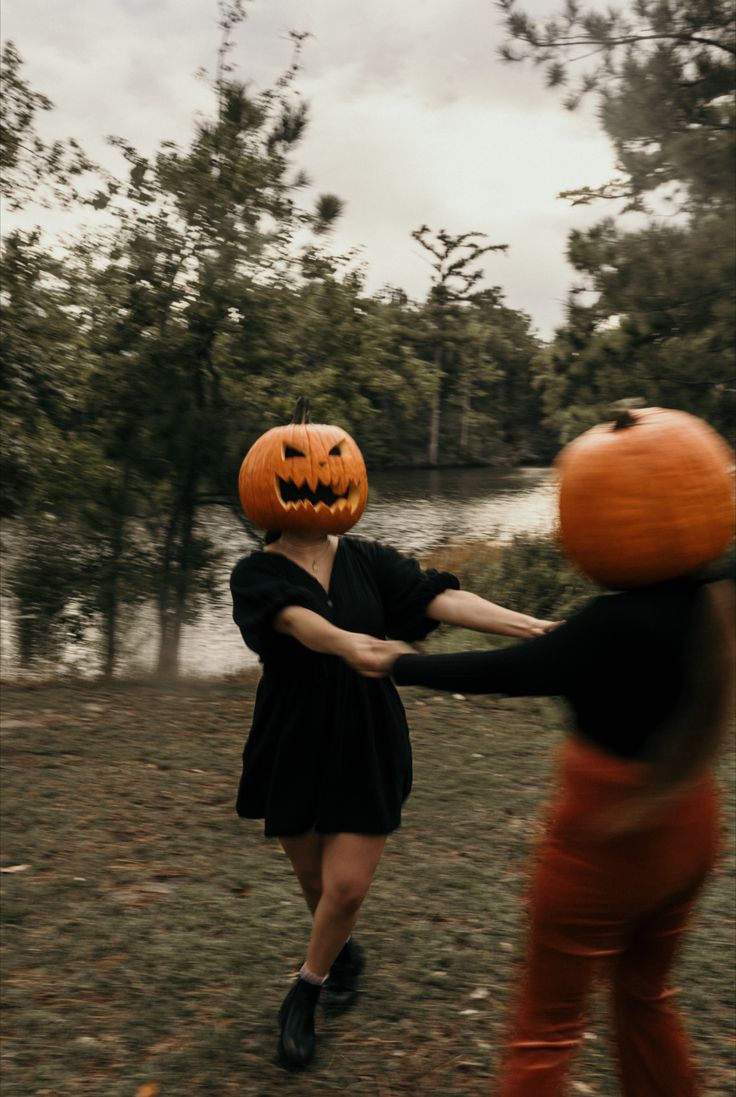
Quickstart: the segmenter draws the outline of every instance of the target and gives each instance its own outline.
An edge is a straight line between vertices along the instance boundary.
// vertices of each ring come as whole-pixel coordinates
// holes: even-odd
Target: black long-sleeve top
[[[686,579],[625,592],[598,596],[550,634],[498,650],[422,656],[408,655],[398,657],[392,673],[397,684],[418,685],[460,693],[500,693],[519,696],[559,696],[565,698],[572,708],[576,729],[588,739],[618,757],[637,758],[644,755],[651,736],[677,705],[685,664],[691,652],[690,637],[700,584]]]

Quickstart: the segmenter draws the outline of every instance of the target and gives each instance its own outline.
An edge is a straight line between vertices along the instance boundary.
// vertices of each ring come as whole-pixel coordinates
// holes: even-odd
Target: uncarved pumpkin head
[[[560,539],[565,554],[588,576],[611,589],[624,589],[668,580],[685,574],[723,554],[734,533],[734,455],[724,440],[704,421],[685,412],[656,408],[645,408],[621,412],[615,422],[596,426],[569,444],[558,457]]]
[[[307,402],[300,398],[292,424],[273,428],[257,439],[242,461],[239,477],[239,495],[244,512],[258,527],[266,530],[337,534],[347,531],[359,520],[365,508],[368,490],[365,464],[359,448],[347,432],[338,426],[310,423]]]

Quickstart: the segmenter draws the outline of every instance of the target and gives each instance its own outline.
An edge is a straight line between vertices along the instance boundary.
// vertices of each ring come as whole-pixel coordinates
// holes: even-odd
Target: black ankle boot
[[[353,1005],[357,997],[358,980],[365,963],[363,951],[355,941],[349,939],[334,962],[330,970],[328,978],[324,986],[327,993],[324,1000],[327,1008],[334,1012],[341,1012]]]
[[[307,1066],[313,1057],[315,1045],[314,1020],[315,1011],[321,988],[319,984],[313,984],[299,977],[289,991],[279,1011],[281,1030],[279,1045],[279,1052],[282,1062],[290,1069],[301,1069]]]

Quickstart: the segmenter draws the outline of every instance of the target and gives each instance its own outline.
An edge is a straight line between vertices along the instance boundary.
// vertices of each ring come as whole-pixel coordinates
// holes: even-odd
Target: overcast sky
[[[563,188],[603,182],[614,174],[611,148],[596,123],[593,107],[570,115],[544,86],[542,74],[528,65],[503,65],[496,55],[503,36],[499,13],[490,0],[253,0],[246,23],[238,29],[234,58],[239,76],[264,88],[290,61],[289,30],[310,32],[298,85],[310,104],[311,124],[294,162],[308,171],[316,190],[337,193],[347,205],[332,238],[337,251],[361,247],[371,291],[389,283],[420,299],[426,292],[431,272],[425,255],[409,234],[422,223],[451,232],[486,232],[491,243],[509,243],[509,253],[486,256],[486,282],[503,287],[510,305],[528,311],[541,335],[548,337],[561,318],[571,275],[564,258],[567,233],[603,217],[603,209],[572,208],[554,196]],[[90,154],[112,165],[118,163],[102,141],[106,134],[119,134],[149,154],[165,138],[187,143],[195,113],[211,110],[211,91],[194,73],[203,66],[213,70],[218,40],[216,0],[3,0],[2,38],[16,42],[33,88],[51,97],[56,107],[43,132],[76,137]],[[552,0],[528,0],[526,11],[549,15],[558,5]]]

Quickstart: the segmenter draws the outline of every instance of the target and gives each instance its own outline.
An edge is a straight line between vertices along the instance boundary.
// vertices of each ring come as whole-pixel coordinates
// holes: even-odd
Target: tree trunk
[[[106,603],[104,611],[104,632],[105,642],[103,666],[103,674],[106,679],[113,678],[117,659],[117,632],[119,603],[117,593],[117,577],[113,574],[110,589],[105,599]]]
[[[112,678],[115,672],[118,652],[117,645],[120,599],[119,569],[125,546],[125,527],[128,510],[128,491],[130,476],[129,466],[127,461],[122,470],[122,480],[119,493],[113,494],[111,501],[113,512],[113,526],[110,539],[110,553],[106,566],[107,573],[105,587],[102,592],[101,605],[103,620],[103,632],[105,641],[103,663],[103,674],[105,678]]]
[[[435,366],[437,370],[437,380],[432,402],[430,417],[430,431],[428,453],[428,462],[430,466],[437,466],[439,459],[439,441],[441,417],[442,365],[442,357],[439,347],[435,353]]]
[[[439,384],[434,394],[430,419],[430,435],[428,453],[428,463],[432,466],[437,466],[439,457],[439,437],[440,415],[440,395]]]
[[[164,580],[159,595],[159,614],[160,636],[157,670],[159,676],[167,678],[177,678],[179,673],[179,651],[190,590],[193,534],[196,511],[195,504],[196,472],[192,470],[183,491],[183,497],[171,521],[166,540],[164,562]]]
[[[175,634],[173,626],[173,617],[168,615],[163,616],[159,614],[160,633],[157,666],[157,675],[163,678],[176,678],[178,674],[178,653],[179,637]]]
[[[459,441],[460,455],[462,459],[466,458],[468,453],[470,436],[470,420],[471,408],[470,385],[470,376],[466,373],[463,379],[462,386],[461,422],[460,424]]]
[[[174,509],[168,525],[161,562],[161,580],[157,594],[159,629],[159,647],[157,665],[157,674],[168,677],[176,675],[177,663],[177,644],[173,643],[171,623],[171,604],[172,596],[174,547],[178,522],[178,509]]]

